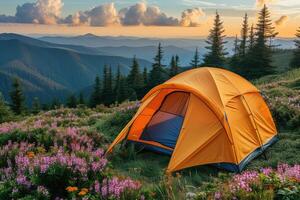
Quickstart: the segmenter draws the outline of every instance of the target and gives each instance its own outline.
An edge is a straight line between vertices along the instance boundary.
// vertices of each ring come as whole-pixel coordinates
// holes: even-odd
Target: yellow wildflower
[[[69,186],[65,189],[69,192],[73,192],[78,190],[78,187],[75,187]]]
[[[83,196],[87,194],[87,193],[88,192],[84,191],[81,190],[78,194],[79,196]]]

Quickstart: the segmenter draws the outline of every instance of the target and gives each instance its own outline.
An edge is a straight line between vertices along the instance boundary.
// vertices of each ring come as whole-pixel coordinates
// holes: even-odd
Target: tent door
[[[176,144],[184,119],[185,115],[188,105],[189,93],[183,92],[173,92],[167,95],[161,105],[157,112],[153,115],[150,121],[144,130],[142,134],[140,139],[146,141],[152,141],[157,142],[167,147],[174,148]]]

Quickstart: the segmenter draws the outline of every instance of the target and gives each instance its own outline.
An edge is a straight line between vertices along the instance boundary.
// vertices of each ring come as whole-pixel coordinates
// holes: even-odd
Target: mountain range
[[[87,88],[91,88],[96,75],[102,76],[104,65],[110,65],[114,74],[117,70],[117,66],[120,66],[121,72],[126,75],[129,72],[133,56],[137,57],[141,68],[150,68],[157,51],[157,47],[158,43],[162,43],[164,52],[163,64],[169,65],[171,57],[176,54],[180,57],[180,63],[181,67],[187,67],[194,54],[195,48],[199,48],[200,55],[201,59],[206,52],[205,45],[206,47],[205,39],[201,38],[193,39],[166,39],[123,37],[109,37],[97,36],[90,34],[72,37],[67,37],[57,36],[34,38],[16,34],[8,33],[0,34],[0,90],[4,95],[6,99],[9,99],[9,91],[11,88],[11,81],[13,77],[17,77],[21,80],[26,96],[28,103],[35,97],[39,97],[42,102],[46,103],[55,98],[63,100],[68,94],[76,93]],[[280,45],[279,48],[286,49],[290,49],[294,48],[294,44],[293,40],[280,38],[275,40],[273,44]],[[283,54],[280,51],[273,61],[280,64],[280,69],[284,70],[287,66],[281,60]],[[226,46],[228,53],[233,47],[234,38],[226,38]],[[284,51],[287,59],[291,57],[291,52]]]
[[[28,102],[30,102],[35,96],[39,97],[42,102],[48,102],[55,97],[61,99],[70,93],[75,92],[92,84],[97,75],[102,76],[103,69],[105,65],[111,66],[114,74],[119,66],[123,74],[127,74],[133,59],[117,56],[105,55],[101,55],[101,52],[91,48],[78,46],[62,45],[58,45],[45,42],[20,35],[10,34],[0,34],[0,91],[4,94],[5,98],[8,98],[12,78],[17,77],[21,80]],[[137,59],[141,66],[150,68],[151,63],[142,59]]]

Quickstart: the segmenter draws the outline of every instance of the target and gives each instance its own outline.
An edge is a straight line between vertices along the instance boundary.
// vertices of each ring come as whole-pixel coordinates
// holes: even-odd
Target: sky
[[[297,29],[300,25],[300,0],[146,0],[139,1],[133,0],[117,0],[113,1],[99,0],[0,0],[0,32],[13,32],[23,34],[50,35],[80,35],[88,33],[92,33],[98,35],[152,37],[198,37],[207,36],[211,27],[216,10],[220,13],[223,21],[227,36],[234,36],[240,33],[240,27],[245,13],[249,14],[249,22],[256,24],[257,13],[265,3],[270,9],[272,19],[280,37],[293,37]]]

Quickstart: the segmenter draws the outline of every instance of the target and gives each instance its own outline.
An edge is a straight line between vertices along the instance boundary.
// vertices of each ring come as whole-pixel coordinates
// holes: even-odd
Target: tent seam
[[[221,100],[223,106],[223,110],[225,114],[226,113],[225,111],[225,107],[223,103],[222,99],[220,95],[220,91],[218,86],[217,85],[213,76],[210,70],[208,69],[210,68],[206,68],[210,75],[212,79],[214,84],[217,89],[219,97]],[[232,140],[233,151],[235,158],[237,164],[238,162],[237,156],[235,143],[233,137],[231,130],[231,128],[228,121],[226,120],[227,123],[229,128]],[[228,133],[226,134],[229,140],[230,140],[229,137]],[[225,131],[227,132],[226,128]],[[225,77],[226,79],[228,78],[226,77]],[[230,83],[232,84],[231,81]]]

